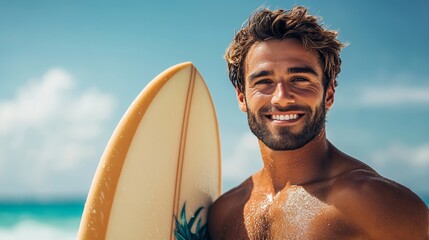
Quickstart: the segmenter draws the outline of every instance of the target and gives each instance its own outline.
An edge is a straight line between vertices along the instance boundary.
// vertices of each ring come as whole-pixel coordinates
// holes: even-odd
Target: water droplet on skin
[[[297,239],[305,239],[305,235],[308,231],[311,225],[312,221],[324,211],[328,208],[328,205],[318,199],[310,194],[302,187],[298,187],[296,188],[292,188],[287,190],[287,198],[285,202],[281,207],[283,213],[280,220],[278,218],[273,229],[280,230],[279,234],[275,234],[278,236],[282,236],[289,239],[290,237],[285,231],[281,232],[281,229],[294,229],[294,237]]]

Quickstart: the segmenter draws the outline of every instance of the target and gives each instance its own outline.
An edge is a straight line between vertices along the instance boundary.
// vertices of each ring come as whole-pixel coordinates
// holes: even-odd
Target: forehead
[[[255,43],[250,49],[245,60],[245,79],[252,71],[265,70],[274,70],[278,68],[285,70],[291,67],[313,67],[318,73],[322,74],[322,70],[318,54],[315,50],[306,48],[304,48],[300,41],[295,39],[272,39],[265,41]]]

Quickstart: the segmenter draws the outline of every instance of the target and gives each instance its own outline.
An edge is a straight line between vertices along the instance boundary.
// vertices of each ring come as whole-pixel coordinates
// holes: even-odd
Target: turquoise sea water
[[[39,203],[25,202],[18,203],[16,202],[0,203],[0,240],[6,239],[9,240],[26,240],[30,239],[39,240],[71,240],[76,238],[80,220],[84,205],[84,201],[71,201],[69,202]],[[429,206],[429,194],[424,199],[425,203]]]
[[[73,201],[69,202],[40,203],[28,202],[14,202],[0,203],[0,239],[15,240],[41,239],[47,240],[51,239],[60,240],[71,240],[76,238],[80,220],[84,205],[84,201]]]

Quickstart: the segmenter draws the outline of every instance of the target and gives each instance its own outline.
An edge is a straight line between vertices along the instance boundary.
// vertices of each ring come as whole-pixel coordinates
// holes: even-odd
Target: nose
[[[272,97],[271,102],[272,105],[285,106],[295,103],[295,99],[293,94],[289,86],[286,84],[282,82],[279,82],[277,85]]]

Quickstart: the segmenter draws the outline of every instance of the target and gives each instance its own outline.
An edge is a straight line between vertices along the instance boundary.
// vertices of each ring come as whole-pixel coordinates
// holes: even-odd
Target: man
[[[341,60],[339,56],[343,44],[336,39],[337,33],[323,28],[314,16],[309,15],[304,7],[296,7],[289,11],[264,9],[254,14],[237,34],[226,53],[230,79],[235,87],[240,110],[247,113],[250,129],[258,139],[264,167],[240,185],[221,196],[212,206],[209,213],[209,233],[212,240],[223,239],[343,239],[381,239],[385,240],[402,239],[428,239],[428,209],[419,197],[407,188],[381,176],[367,165],[339,151],[326,139],[325,128],[326,112],[333,106],[337,75],[340,71]]]

